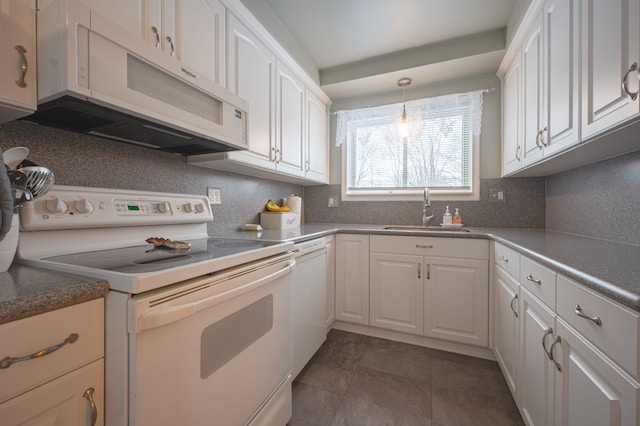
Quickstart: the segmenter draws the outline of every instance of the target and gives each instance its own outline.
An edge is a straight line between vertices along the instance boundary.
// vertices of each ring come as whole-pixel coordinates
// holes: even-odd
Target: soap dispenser
[[[446,209],[443,218],[443,225],[447,226],[452,224],[452,216],[449,209],[449,206],[446,206]]]
[[[462,221],[461,216],[459,212],[459,208],[456,208],[453,217],[453,224],[457,225],[461,225],[462,223]]]

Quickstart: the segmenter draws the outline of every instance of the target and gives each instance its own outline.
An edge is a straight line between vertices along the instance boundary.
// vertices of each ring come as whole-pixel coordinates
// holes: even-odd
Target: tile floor
[[[440,426],[489,425],[493,426],[524,425],[496,362],[474,358],[397,342],[340,331],[332,330],[324,344],[293,383],[293,416],[288,426],[316,425],[321,426],[351,425],[374,426],[382,425],[405,426],[423,425]]]

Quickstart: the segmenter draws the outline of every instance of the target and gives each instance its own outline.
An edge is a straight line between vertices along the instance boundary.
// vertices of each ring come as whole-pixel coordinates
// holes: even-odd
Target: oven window
[[[200,374],[203,379],[208,377],[264,335],[270,331],[273,325],[273,295],[270,294],[204,329],[201,335],[201,367]]]

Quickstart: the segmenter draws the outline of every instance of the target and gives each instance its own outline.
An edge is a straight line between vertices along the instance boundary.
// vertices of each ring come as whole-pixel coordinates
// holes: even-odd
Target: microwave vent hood
[[[237,146],[227,144],[213,140],[204,138],[102,106],[70,96],[64,96],[39,105],[37,112],[21,119],[25,121],[65,130],[72,131],[155,149],[185,156],[201,154],[239,150]]]

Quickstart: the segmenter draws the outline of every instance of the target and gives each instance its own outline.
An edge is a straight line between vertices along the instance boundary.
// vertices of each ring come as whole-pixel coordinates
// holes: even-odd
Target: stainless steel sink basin
[[[395,225],[391,226],[387,226],[382,229],[389,230],[393,230],[416,231],[437,231],[444,232],[442,231],[451,232],[470,232],[469,228],[447,228],[439,226],[430,226],[406,225]]]

